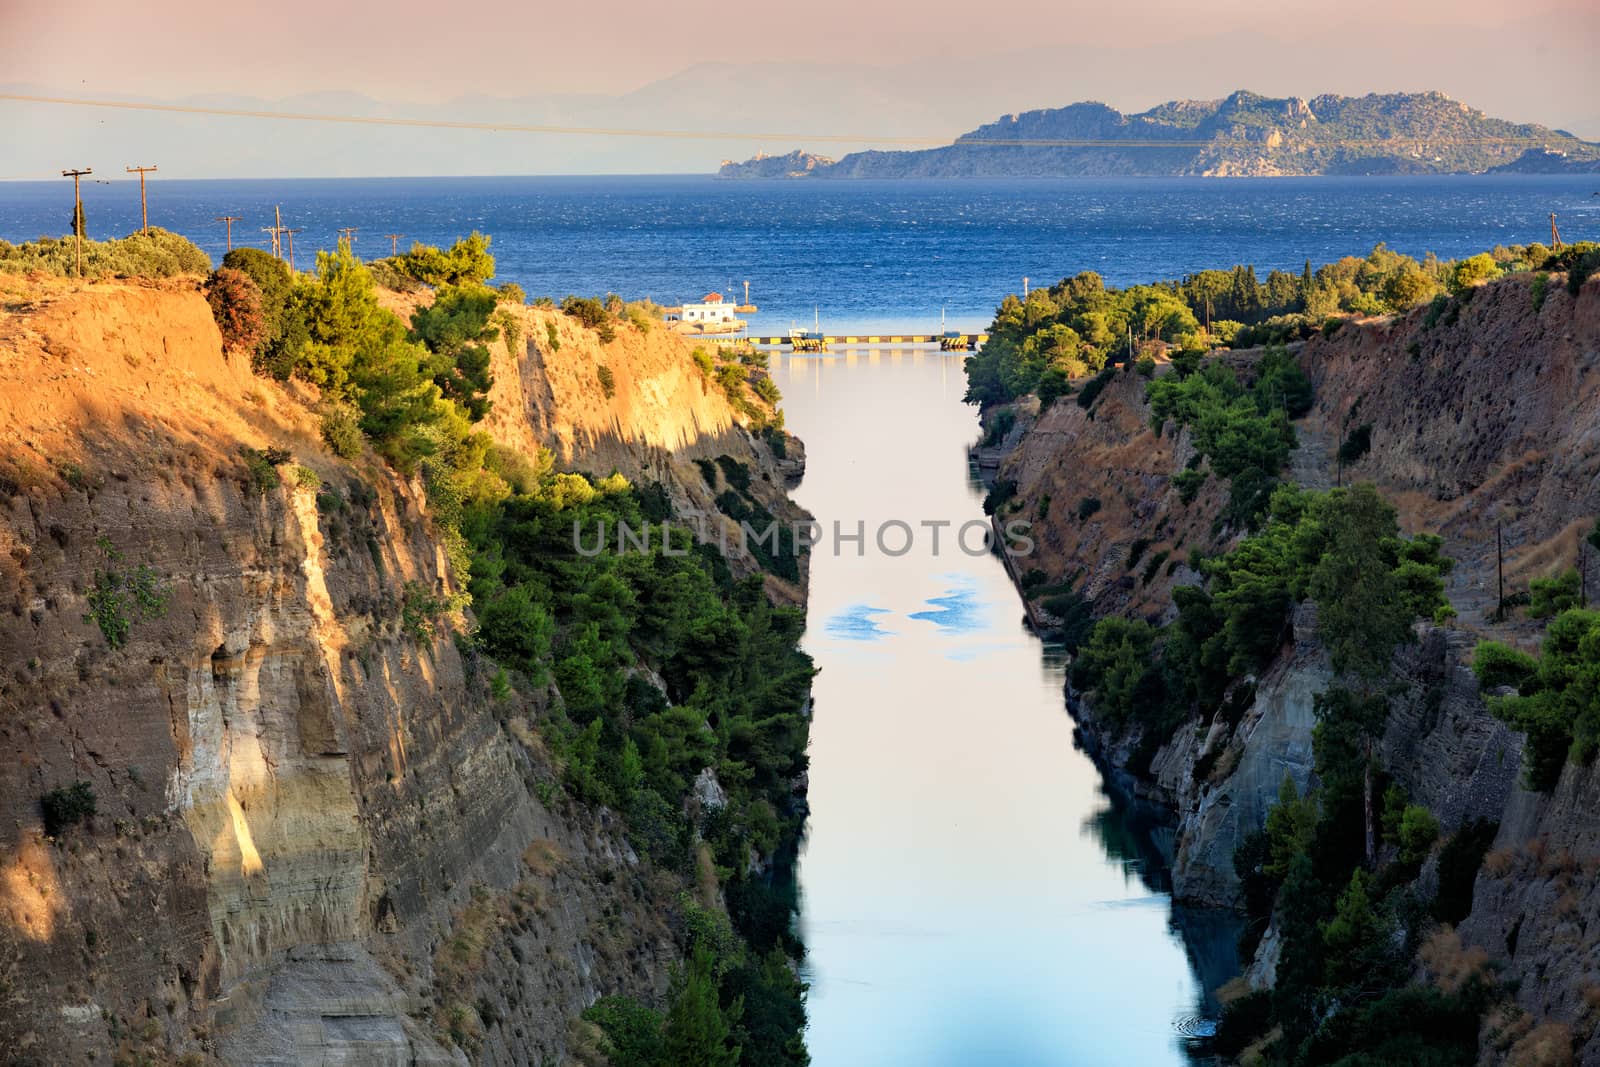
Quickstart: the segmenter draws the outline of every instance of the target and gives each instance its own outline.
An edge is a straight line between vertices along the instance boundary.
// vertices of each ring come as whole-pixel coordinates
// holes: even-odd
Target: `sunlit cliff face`
[[[28,939],[43,942],[51,940],[65,907],[54,857],[48,845],[34,836],[23,837],[16,853],[10,857],[0,856],[0,921],[11,926]]]

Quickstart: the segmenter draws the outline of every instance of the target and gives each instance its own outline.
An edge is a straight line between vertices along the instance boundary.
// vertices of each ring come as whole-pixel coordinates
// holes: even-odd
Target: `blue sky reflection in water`
[[[1163,897],[1139,877],[1153,865],[1147,832],[1109,804],[1094,766],[1075,747],[1062,699],[1062,662],[1021,627],[1021,605],[996,557],[966,555],[946,540],[937,556],[924,536],[903,556],[886,556],[869,541],[863,552],[815,552],[807,648],[818,660],[809,780],[812,816],[800,864],[812,1018],[808,1038],[817,1067],[1184,1063],[1182,1024],[1197,1012],[1201,992]],[[785,394],[789,426],[807,442],[808,471],[796,495],[824,526],[950,520],[952,527],[981,516],[980,494],[971,484],[963,449],[977,434],[975,412],[960,402],[965,382],[959,359],[931,352],[885,351],[815,357],[773,356],[773,373]],[[876,630],[864,656],[858,619]]]

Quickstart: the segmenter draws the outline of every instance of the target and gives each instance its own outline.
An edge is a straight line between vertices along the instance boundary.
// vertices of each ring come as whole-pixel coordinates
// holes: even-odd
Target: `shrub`
[[[704,377],[709,380],[713,375],[715,367],[712,356],[702,348],[695,348],[692,357],[696,365]]]
[[[757,396],[771,406],[777,406],[781,400],[781,392],[775,382],[770,376],[763,374],[753,379],[752,386]]]
[[[97,813],[97,799],[91,784],[87,781],[77,780],[70,786],[58,788],[43,794],[40,800],[45,832],[48,836],[57,837],[66,829]]]
[[[222,337],[225,352],[245,351],[253,354],[267,337],[267,326],[262,307],[261,291],[250,276],[240,271],[224,267],[209,275],[205,285],[206,298]]]
[[[310,489],[314,491],[320,489],[322,484],[321,479],[317,472],[309,467],[297,464],[293,469],[295,483],[298,487]]]
[[[1116,371],[1114,367],[1107,367],[1082,387],[1078,393],[1076,399],[1079,406],[1087,410],[1092,409],[1095,401],[1103,390],[1114,379]]]
[[[502,301],[520,305],[525,304],[527,299],[525,291],[518,283],[508,282],[496,287],[496,291]]]
[[[615,383],[614,374],[608,366],[602,364],[597,366],[596,371],[597,378],[607,399],[615,397]]]
[[[148,230],[120,239],[106,241],[84,240],[82,244],[83,277],[96,278],[115,276],[160,278],[186,274],[201,275],[209,272],[212,266],[209,256],[183,236],[153,226]],[[75,272],[75,240],[68,236],[57,238],[45,237],[18,245],[0,242],[0,272],[21,273],[38,270],[62,276],[72,276]]]
[[[1100,510],[1102,506],[1101,500],[1096,497],[1085,497],[1080,500],[1076,510],[1077,517],[1081,521],[1086,521]]]
[[[1551,577],[1534,579],[1530,582],[1528,615],[1533,618],[1547,618],[1580,606],[1581,594],[1581,580],[1577,569],[1570,569]]]
[[[457,241],[447,250],[415,243],[410,251],[388,261],[402,274],[414,280],[432,286],[463,285],[481,285],[495,274],[495,259],[488,251],[491,241],[489,237],[476,231]]]
[[[1425,807],[1413,804],[1405,807],[1398,826],[1397,837],[1402,862],[1410,864],[1420,863],[1427,856],[1438,836],[1439,830],[1438,820]]]
[[[607,344],[615,340],[614,318],[599,299],[569,296],[561,303],[561,310],[570,317],[574,318],[586,328],[596,331],[602,344]]]
[[[273,449],[263,451],[245,447],[241,452],[245,462],[247,471],[247,484],[250,490],[257,495],[264,495],[281,485],[281,479],[276,469],[278,463],[286,461],[288,457]]]
[[[1548,273],[1540,271],[1534,278],[1530,287],[1530,293],[1533,309],[1536,313],[1540,311],[1547,297],[1549,277]]]
[[[1008,407],[995,413],[982,440],[982,447],[995,447],[1001,444],[1014,428],[1016,420],[1016,414],[1014,410]]]
[[[547,321],[546,325],[547,343],[552,353],[559,352],[561,346],[558,329],[556,325],[553,321]]]
[[[160,617],[165,614],[171,595],[171,588],[147,565],[141,565],[130,572],[124,572],[114,566],[123,560],[122,554],[111,546],[109,541],[102,537],[97,543],[102,553],[105,565],[95,570],[94,583],[86,597],[90,610],[84,621],[94,620],[112,649],[126,645],[134,618],[142,620]]]
[[[1018,487],[1016,481],[1012,479],[997,479],[986,494],[982,504],[983,511],[987,515],[993,515],[1016,495]]]
[[[1451,293],[1458,295],[1478,285],[1498,277],[1503,273],[1491,255],[1487,253],[1480,254],[1455,262],[1450,269],[1449,286]]]
[[[1517,694],[1489,699],[1491,710],[1528,735],[1524,750],[1526,779],[1530,788],[1541,792],[1555,787],[1566,761],[1589,763],[1600,744],[1600,707],[1592,697],[1600,687],[1600,661],[1595,660],[1593,649],[1600,646],[1600,612],[1572,608],[1553,618],[1548,627],[1538,660],[1491,642],[1479,646],[1473,667],[1482,683],[1515,679]]]
[[[1130,571],[1134,569],[1152,542],[1148,538],[1141,538],[1134,539],[1129,548],[1126,563],[1126,569]]]
[[[1173,476],[1172,483],[1178,491],[1181,502],[1186,506],[1192,503],[1208,477],[1207,473],[1197,468],[1188,468]]]
[[[1361,425],[1349,432],[1338,451],[1338,457],[1342,464],[1352,464],[1356,462],[1370,451],[1372,426],[1370,423]]]
[[[323,441],[334,454],[345,459],[353,459],[360,455],[362,444],[362,436],[356,410],[348,404],[331,404],[325,409],[320,419],[320,431]]]

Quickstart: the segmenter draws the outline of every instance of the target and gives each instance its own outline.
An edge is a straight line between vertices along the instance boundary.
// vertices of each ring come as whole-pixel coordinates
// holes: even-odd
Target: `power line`
[[[432,128],[515,133],[700,140],[780,141],[837,144],[932,146],[1142,148],[1266,147],[1257,140],[1149,139],[1045,139],[961,138],[952,142],[947,136],[872,136],[857,134],[807,134],[766,131],[710,131],[547,125],[457,120],[325,114],[41,96],[0,92],[0,100],[31,103],[152,112],[393,127]],[[1310,143],[1317,147],[1443,146],[1532,147],[1549,144],[1548,138],[1391,137],[1387,138],[1314,140]]]

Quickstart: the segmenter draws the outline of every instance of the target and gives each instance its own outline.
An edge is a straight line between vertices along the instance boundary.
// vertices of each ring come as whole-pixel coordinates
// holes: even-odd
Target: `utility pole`
[[[746,279],[743,283],[744,289],[744,303],[747,307],[750,303],[749,296],[749,290],[750,282]]]
[[[302,228],[285,228],[283,232],[287,235],[288,239],[287,246],[288,257],[291,273],[295,273],[294,234],[301,232]]]
[[[1552,244],[1554,250],[1558,251],[1562,249],[1563,245],[1556,225],[1557,213],[1552,210],[1550,217]]]
[[[273,227],[263,228],[263,232],[271,234],[271,247],[273,256],[279,260],[283,260],[283,235],[289,231],[282,225],[281,206],[275,206],[275,221]]]
[[[1497,593],[1498,599],[1496,611],[1496,621],[1503,621],[1505,604],[1503,569],[1503,520],[1497,520],[1496,533],[1497,563]]]
[[[337,230],[341,235],[341,239],[352,246],[356,240],[356,233],[360,227],[344,227]]]
[[[1587,572],[1588,568],[1586,551],[1587,547],[1587,539],[1579,538],[1579,564],[1580,588],[1580,608],[1587,609]]]
[[[141,233],[149,230],[146,193],[146,173],[157,171],[157,166],[152,166],[125,167],[126,173],[139,173],[141,204]]]
[[[84,223],[80,189],[81,176],[92,174],[92,168],[62,170],[63,177],[72,177],[74,182],[74,198],[75,204],[73,220],[73,227],[75,235],[75,269],[78,277],[82,277],[81,251]]]
[[[391,256],[398,256],[398,240],[405,234],[395,233],[382,235],[391,240]]]
[[[1029,280],[1028,276],[1024,276],[1022,280],[1023,282],[1023,299],[1025,303],[1029,294]]]
[[[215,217],[215,221],[222,221],[226,224],[227,244],[227,251],[231,252],[233,248],[231,234],[232,224],[237,221],[241,221],[242,217],[238,216],[224,215],[226,216]]]

